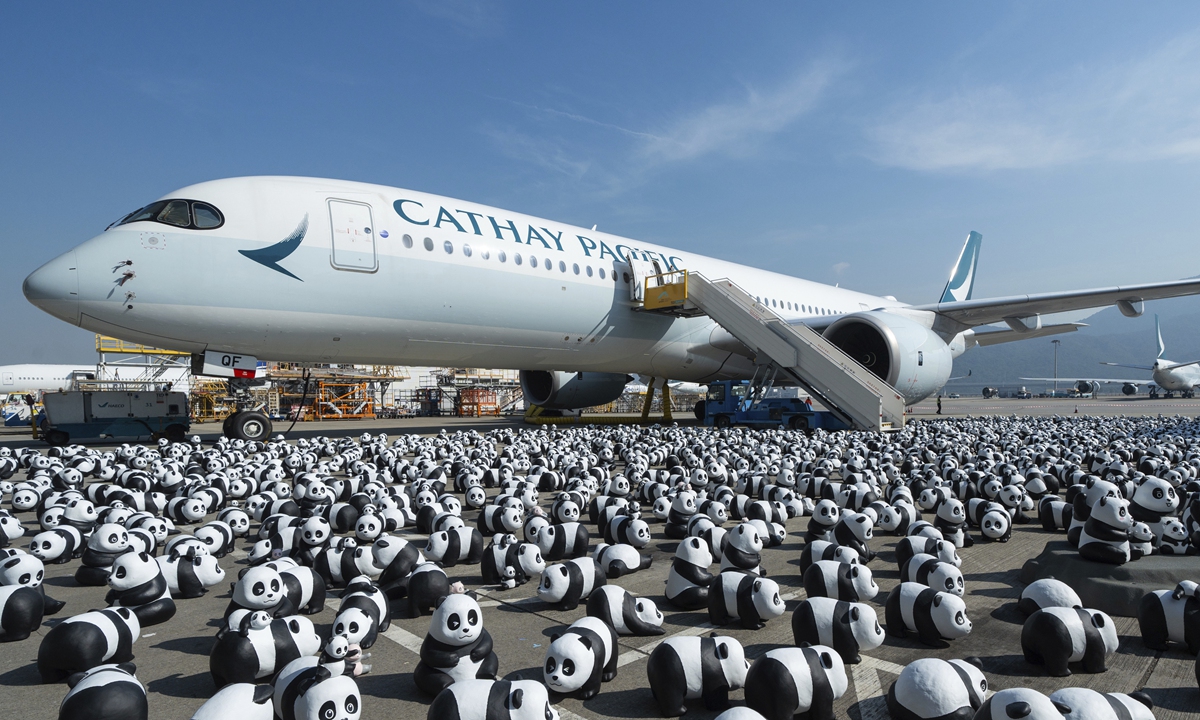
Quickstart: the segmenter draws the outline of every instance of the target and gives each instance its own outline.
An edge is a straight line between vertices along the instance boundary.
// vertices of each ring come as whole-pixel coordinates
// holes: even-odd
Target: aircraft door
[[[375,232],[370,205],[363,203],[337,199],[328,199],[332,236],[332,246],[331,263],[336,269],[364,272],[375,272],[378,268],[378,263],[375,240]]]
[[[661,274],[665,271],[657,258],[650,261],[640,260],[632,254],[628,257],[633,281],[630,288],[632,301],[641,302],[644,294],[646,278]],[[664,284],[661,277],[657,282],[658,287]]]
[[[0,378],[0,382],[4,386],[11,386],[15,384],[14,379],[14,373],[10,372],[4,372]]]

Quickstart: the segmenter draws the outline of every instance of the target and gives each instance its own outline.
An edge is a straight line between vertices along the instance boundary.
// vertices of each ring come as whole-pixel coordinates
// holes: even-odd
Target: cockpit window
[[[128,215],[108,227],[143,221],[158,222],[182,228],[206,230],[220,227],[224,221],[223,215],[216,207],[204,202],[179,199],[171,199],[152,203]]]

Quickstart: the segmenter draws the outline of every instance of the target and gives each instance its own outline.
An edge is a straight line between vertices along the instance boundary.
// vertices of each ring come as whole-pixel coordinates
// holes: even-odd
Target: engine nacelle
[[[1132,396],[1137,394],[1138,390],[1138,385],[1134,383],[1126,383],[1122,385],[1122,393],[1127,396]]]
[[[537,405],[549,410],[574,410],[609,403],[620,397],[626,385],[632,378],[625,374],[589,372],[573,373],[554,371],[524,370],[520,372],[521,385],[527,405]]]
[[[1094,394],[1098,388],[1098,384],[1091,381],[1081,380],[1076,382],[1074,386],[1075,390],[1082,395],[1087,394]]]
[[[992,387],[984,387],[982,390],[982,394],[983,398],[987,399],[996,398],[999,394],[999,389]]]
[[[950,377],[953,364],[953,354],[943,339],[923,325],[907,317],[881,311],[869,311],[846,316],[833,323],[824,333],[825,338],[852,357],[897,390],[908,404],[913,404],[939,390]]]

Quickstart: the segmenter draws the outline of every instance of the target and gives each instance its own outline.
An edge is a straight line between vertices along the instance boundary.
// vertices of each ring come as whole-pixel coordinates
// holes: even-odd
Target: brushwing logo
[[[982,234],[972,231],[969,235],[947,285],[939,302],[945,303],[962,301],[971,299],[976,268],[982,241]]]
[[[278,264],[293,253],[304,240],[308,226],[308,215],[306,214],[293,233],[278,243],[266,247],[253,250],[239,250],[239,253],[256,262],[283,274],[303,282],[303,280]]]

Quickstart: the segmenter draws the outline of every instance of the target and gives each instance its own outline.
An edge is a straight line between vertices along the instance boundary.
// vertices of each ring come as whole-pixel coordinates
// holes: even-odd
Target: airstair
[[[879,432],[897,430],[904,426],[905,401],[899,393],[817,332],[802,324],[790,324],[728,279],[709,280],[698,272],[680,271],[645,275],[639,278],[641,310],[688,317],[707,315],[753,352],[757,364],[764,367],[761,376],[774,378],[782,374],[805,388],[829,410],[856,429]]]

